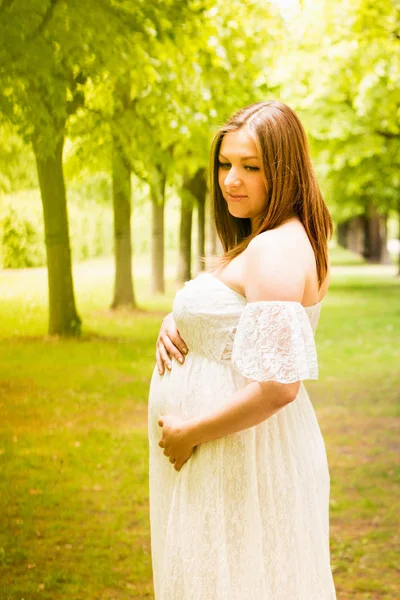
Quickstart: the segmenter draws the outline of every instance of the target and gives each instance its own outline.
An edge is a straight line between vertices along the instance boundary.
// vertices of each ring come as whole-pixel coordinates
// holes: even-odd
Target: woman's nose
[[[227,174],[225,178],[225,186],[227,187],[231,185],[236,185],[236,186],[240,184],[240,180],[237,173],[232,167]]]

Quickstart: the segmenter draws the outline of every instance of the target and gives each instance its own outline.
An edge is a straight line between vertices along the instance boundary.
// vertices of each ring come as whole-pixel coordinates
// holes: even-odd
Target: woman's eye
[[[218,163],[218,167],[222,169],[230,169],[231,167],[231,163],[223,162],[219,161]],[[255,166],[253,166],[247,165],[249,166],[244,166],[244,169],[251,172],[255,172],[260,170],[260,168]]]

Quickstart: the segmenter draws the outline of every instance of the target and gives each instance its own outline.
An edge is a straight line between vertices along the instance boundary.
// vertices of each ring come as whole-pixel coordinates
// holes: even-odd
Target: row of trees
[[[177,190],[181,199],[179,278],[183,280],[190,278],[190,244],[193,205],[198,208],[199,254],[204,254],[206,175],[209,142],[213,131],[231,112],[244,105],[270,97],[280,97],[300,112],[310,136],[314,155],[326,195],[337,216],[343,220],[355,214],[386,216],[396,205],[400,211],[399,190],[400,13],[389,0],[344,2],[293,2],[290,9],[279,10],[279,2],[204,0],[102,0],[96,3],[85,0],[1,0],[0,5],[0,108],[2,135],[9,130],[33,150],[43,205],[49,285],[49,332],[68,336],[80,332],[80,320],[74,300],[64,170],[67,162],[70,172],[108,171],[112,182],[115,249],[115,280],[113,306],[136,305],[132,274],[131,248],[132,172],[148,185],[152,211],[152,238],[153,292],[164,292],[164,215],[167,184]],[[8,168],[0,161],[4,179]],[[64,151],[67,138],[71,147]]]
[[[397,211],[400,221],[400,3],[389,0],[332,3],[328,0],[316,3],[308,2],[291,23],[293,28],[290,67],[279,69],[279,81],[286,97],[300,97],[298,86],[306,85],[307,93],[303,95],[297,107],[303,111],[307,127],[312,137],[318,159],[321,181],[338,225],[339,240],[343,245],[361,252],[366,259],[381,262],[387,261],[387,222],[389,211]]]

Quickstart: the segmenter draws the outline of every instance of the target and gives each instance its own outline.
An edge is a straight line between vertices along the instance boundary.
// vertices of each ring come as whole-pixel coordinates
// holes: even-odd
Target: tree
[[[41,2],[34,2],[27,7],[18,2],[2,2],[0,36],[3,41],[0,52],[0,59],[5,82],[0,103],[3,115],[13,123],[26,140],[31,142],[35,156],[44,213],[49,293],[49,333],[66,334],[78,334],[80,329],[80,320],[76,310],[72,281],[71,260],[65,188],[62,169],[62,153],[68,116],[80,100],[78,87],[80,72],[74,75],[55,45],[55,36],[47,35],[49,25],[53,19],[58,4],[54,0],[44,11]],[[59,8],[65,17],[64,7]]]
[[[197,170],[191,182],[191,187],[193,195],[196,199],[197,203],[198,219],[198,230],[197,235],[198,245],[197,249],[198,263],[198,270],[200,271],[204,270],[204,265],[201,258],[206,256],[206,241],[205,237],[206,229],[206,209],[207,193],[206,170],[204,167]]]
[[[63,170],[63,149],[70,117],[83,105],[85,85],[88,77],[106,57],[109,33],[128,26],[133,19],[122,3],[101,3],[94,12],[92,2],[71,0],[67,3],[60,0],[50,0],[46,5],[40,0],[34,0],[28,4],[18,0],[3,2],[0,6],[0,61],[3,77],[3,86],[0,97],[0,110],[4,118],[13,124],[26,142],[31,143],[35,156],[43,207],[45,229],[49,294],[49,333],[63,335],[79,335],[81,322],[76,310],[72,277],[66,194]]]
[[[183,177],[182,187],[180,191],[181,203],[179,242],[178,258],[177,281],[181,283],[191,279],[192,235],[192,222],[193,210],[196,205],[198,213],[198,245],[197,249],[198,263],[198,271],[204,270],[204,264],[198,259],[205,256],[205,208],[207,187],[206,182],[206,173],[204,167],[200,167],[191,176],[187,171]]]
[[[337,220],[343,221],[354,215],[362,215],[365,222],[365,255],[370,259],[385,260],[384,243],[380,240],[379,225],[397,205],[400,159],[399,135],[400,131],[400,12],[390,0],[360,0],[350,3],[342,1],[333,4],[326,0],[317,4],[304,2],[287,21],[285,51],[276,63],[275,79],[282,87],[283,95],[301,114],[306,124],[317,160],[317,166],[325,192]],[[315,29],[316,18],[322,26]]]
[[[131,212],[131,198],[132,194],[131,177],[131,165],[123,143],[120,129],[115,118],[112,127],[112,189],[113,199],[114,233],[115,276],[114,285],[114,294],[112,308],[122,307],[120,306],[136,307],[136,303],[133,286],[132,271]],[[121,83],[120,94],[122,95],[123,86]],[[121,98],[122,103],[130,100]]]
[[[193,44],[197,37],[194,33],[202,31],[204,11],[210,3],[186,0],[178,8],[175,2],[167,2],[162,5],[146,4],[137,7],[134,30],[124,33],[130,42],[123,55],[116,55],[96,77],[91,78],[86,100],[87,113],[82,113],[74,124],[74,133],[79,137],[78,148],[82,146],[82,136],[97,163],[96,142],[104,148],[104,138],[114,147],[113,156],[119,155],[124,165],[119,171],[118,179],[125,175],[126,184],[118,184],[118,201],[114,193],[114,222],[119,224],[116,234],[116,283],[113,306],[134,304],[131,275],[128,271],[131,262],[130,219],[128,195],[122,200],[121,190],[128,190],[128,168],[149,185],[153,216],[152,237],[153,291],[162,293],[164,289],[164,223],[165,193],[168,171],[174,147],[181,134],[182,127],[187,127],[187,82],[191,82],[196,74],[196,65],[190,60]],[[115,169],[113,170],[114,190],[117,182]],[[109,163],[109,158],[105,152],[105,163]],[[102,121],[99,128],[98,118]]]
[[[198,269],[203,269],[204,265],[200,258],[205,256],[205,207],[207,187],[206,182],[209,158],[209,149],[212,138],[221,122],[225,121],[230,114],[247,104],[266,99],[265,95],[271,88],[268,78],[260,77],[263,72],[268,70],[272,58],[271,48],[279,37],[280,17],[269,8],[255,3],[246,4],[239,2],[230,3],[216,2],[206,14],[208,20],[201,30],[207,32],[202,43],[197,46],[192,44],[193,59],[197,66],[197,72],[189,79],[190,85],[187,92],[185,109],[186,121],[181,127],[187,131],[174,143],[174,157],[180,166],[176,185],[180,188],[181,210],[177,280],[182,282],[191,277],[191,227],[193,207],[198,209]],[[265,42],[263,34],[266,29],[269,33],[269,40]],[[212,244],[212,252],[216,251],[216,244]]]
[[[188,174],[185,174],[183,178],[183,182],[180,194],[181,201],[179,239],[178,254],[177,282],[183,283],[191,278],[191,261],[192,255],[191,251],[192,225],[194,198],[190,189],[191,183],[191,179]]]

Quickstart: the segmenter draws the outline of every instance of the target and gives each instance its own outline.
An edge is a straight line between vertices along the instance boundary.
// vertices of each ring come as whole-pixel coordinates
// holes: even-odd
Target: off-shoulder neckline
[[[213,275],[209,272],[203,272],[199,275],[207,275],[218,282],[224,287],[231,291],[249,304],[257,304],[258,302],[271,303],[276,303],[274,304],[280,303],[287,304],[287,303],[300,305],[304,310],[310,310],[318,307],[323,304],[323,299],[312,305],[306,306],[302,305],[301,302],[295,301],[279,300],[248,302],[246,297],[242,294],[236,291],[235,289],[228,285],[219,278]]]

